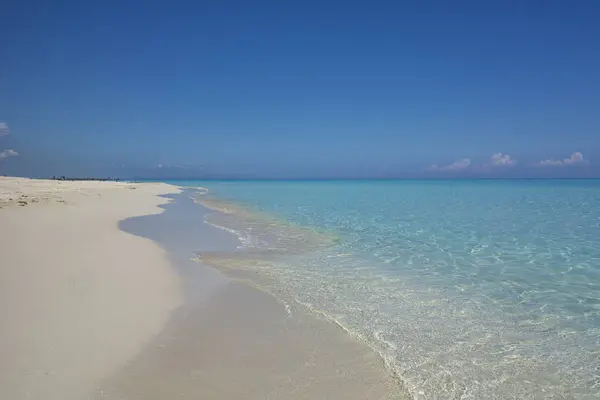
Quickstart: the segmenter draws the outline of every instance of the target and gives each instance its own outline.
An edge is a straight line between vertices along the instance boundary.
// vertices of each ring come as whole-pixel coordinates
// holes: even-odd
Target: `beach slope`
[[[151,241],[119,230],[118,221],[134,216],[161,213],[160,205],[168,200],[157,195],[177,192],[178,188],[160,183],[74,182],[36,180],[0,177],[0,315],[2,327],[0,331],[0,398],[13,399],[41,398],[62,400],[90,398],[100,381],[122,366],[139,352],[163,327],[171,311],[181,304],[181,289],[178,275],[170,268],[165,251]]]

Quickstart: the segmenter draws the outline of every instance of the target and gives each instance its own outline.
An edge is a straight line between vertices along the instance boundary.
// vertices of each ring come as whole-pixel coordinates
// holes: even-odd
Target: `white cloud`
[[[10,130],[7,123],[5,122],[0,122],[0,137],[9,135],[10,134]]]
[[[575,152],[568,158],[563,160],[564,164],[578,164],[588,162],[584,158],[583,154],[579,152]]]
[[[562,160],[550,159],[544,160],[535,165],[542,166],[557,166],[583,164],[587,164],[589,161],[585,160],[583,154],[580,152],[575,152],[568,158]]]
[[[542,166],[550,166],[563,165],[563,161],[562,160],[558,160],[548,159],[546,160],[541,161],[535,165]]]
[[[494,166],[514,166],[517,162],[516,160],[512,159],[510,155],[501,153],[497,153],[492,155],[491,160],[491,164]]]
[[[11,149],[8,149],[1,152],[0,153],[0,160],[2,160],[10,157],[19,156],[19,153]]]
[[[458,171],[466,169],[471,165],[471,160],[467,158],[457,161],[445,166],[442,166],[434,165],[430,167],[430,170],[446,171]]]

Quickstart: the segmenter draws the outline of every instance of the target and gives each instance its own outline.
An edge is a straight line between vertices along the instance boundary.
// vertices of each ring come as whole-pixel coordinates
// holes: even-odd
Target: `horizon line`
[[[232,177],[216,178],[186,177],[186,178],[150,177],[135,177],[131,178],[118,178],[125,180],[148,181],[240,181],[462,181],[485,180],[600,180],[600,177],[444,177],[428,178],[424,177],[390,178],[378,178],[342,177],[320,178],[316,177],[296,178],[236,178]]]

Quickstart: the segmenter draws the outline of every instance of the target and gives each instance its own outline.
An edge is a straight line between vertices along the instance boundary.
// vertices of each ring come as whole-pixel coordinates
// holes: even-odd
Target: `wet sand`
[[[191,261],[196,252],[232,251],[239,243],[233,235],[203,223],[205,213],[212,211],[192,202],[189,192],[173,196],[177,200],[164,206],[166,213],[123,221],[121,229],[155,240],[169,252],[171,262],[186,281],[186,304],[173,314],[165,330],[134,359],[98,386],[94,399],[367,399],[401,399],[408,398],[399,383],[392,376],[376,353],[337,326],[297,305],[285,305],[268,293],[229,278],[206,265]]]
[[[96,399],[257,399],[400,399],[399,388],[376,354],[334,325],[298,310],[288,314],[283,306],[268,294],[239,283],[232,282],[221,289],[206,302],[179,314],[150,347],[103,385]]]

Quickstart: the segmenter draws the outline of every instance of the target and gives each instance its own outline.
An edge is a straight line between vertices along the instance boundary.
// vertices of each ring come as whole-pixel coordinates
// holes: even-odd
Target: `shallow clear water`
[[[208,187],[209,195],[233,202],[229,215],[217,215],[210,222],[231,230],[243,238],[247,253],[263,254],[271,262],[252,264],[278,282],[279,293],[327,316],[377,350],[416,399],[600,398],[600,180],[485,180],[474,181],[268,182],[175,182],[181,185]],[[269,257],[265,249],[277,248],[277,257]]]

